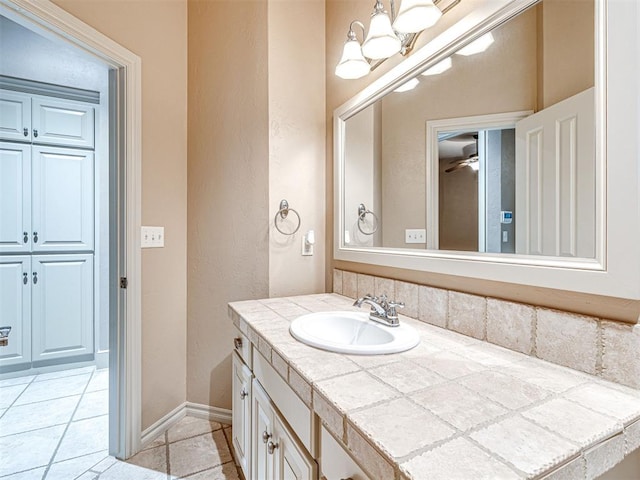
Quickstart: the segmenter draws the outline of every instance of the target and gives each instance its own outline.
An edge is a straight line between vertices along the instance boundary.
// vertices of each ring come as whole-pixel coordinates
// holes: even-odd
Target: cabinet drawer
[[[329,480],[339,480],[349,478],[353,480],[370,480],[369,478],[342,447],[326,429],[322,425],[320,433],[320,456],[319,461],[321,474]]]
[[[236,334],[233,340],[234,344],[234,350],[240,357],[245,364],[251,369],[252,367],[252,352],[251,343],[245,335],[236,329]]]
[[[254,374],[284,418],[286,418],[294,432],[308,451],[311,451],[312,425],[313,420],[311,411],[268,362],[256,349],[253,354],[253,372]]]

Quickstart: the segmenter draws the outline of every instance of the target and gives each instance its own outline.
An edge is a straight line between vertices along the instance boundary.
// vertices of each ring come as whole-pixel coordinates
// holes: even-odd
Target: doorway
[[[109,70],[110,105],[108,122],[109,136],[109,199],[110,205],[108,242],[110,250],[108,272],[109,340],[108,409],[109,453],[119,458],[128,458],[140,448],[140,254],[138,249],[140,236],[140,172],[141,146],[140,59],[136,56],[50,2],[40,2],[36,5],[20,0],[0,0],[0,15],[60,45],[73,47],[107,66]]]

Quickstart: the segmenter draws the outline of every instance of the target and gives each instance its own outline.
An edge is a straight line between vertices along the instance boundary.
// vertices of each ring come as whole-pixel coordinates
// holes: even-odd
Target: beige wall
[[[329,289],[332,283],[332,267],[419,283],[427,284],[449,289],[572,311],[613,319],[636,322],[640,311],[640,302],[621,299],[542,288],[535,288],[514,284],[484,281],[469,278],[415,271],[333,260],[329,262],[326,274],[326,281]],[[327,45],[327,126],[332,125],[333,111],[362,89],[403,59],[398,54],[367,77],[354,81],[342,80],[334,75],[334,68],[340,56],[343,42],[350,22],[355,19],[367,21],[372,8],[371,2],[364,0],[346,2],[339,0],[327,0],[326,21]],[[328,259],[333,258],[333,182],[327,182],[327,205]],[[472,8],[474,2],[462,2],[444,17],[442,24],[438,24],[436,31],[464,15],[464,8]],[[327,143],[327,178],[333,178],[333,130],[328,128]],[[431,37],[422,35],[419,40],[418,48]]]
[[[325,243],[324,177],[326,130],[325,126],[324,25],[324,0],[268,0],[268,75],[269,131],[269,195],[268,212],[270,236],[269,243],[269,295],[273,297],[324,292]],[[272,223],[281,199],[286,199],[301,217],[300,229],[295,235],[287,236],[277,231]],[[314,230],[316,238],[313,256],[301,256],[302,240],[309,230]],[[292,232],[296,224],[295,215],[291,214],[281,229],[286,232]]]
[[[227,316],[227,303],[236,300],[319,292],[324,291],[325,248],[324,244],[325,132],[324,97],[324,23],[308,21],[324,15],[324,0],[298,1],[294,0],[220,1],[189,0],[189,80],[188,339],[188,374],[187,397],[189,401],[224,408],[231,408],[231,359],[233,327]],[[299,212],[302,222],[299,232],[290,238],[274,231],[273,220],[280,201],[285,198]],[[301,239],[310,228],[316,231],[315,256],[301,257]],[[292,225],[282,225],[284,231]]]
[[[188,249],[188,375],[187,398],[192,402],[226,408],[231,406],[231,361],[233,326],[227,315],[227,301],[267,297],[269,293],[269,261],[268,228],[272,209],[269,204],[269,162],[267,39],[267,0],[249,1],[219,1],[189,0],[189,106]]]
[[[187,102],[186,52],[187,42],[186,0],[155,1],[113,0],[53,0],[62,8],[141,57],[143,82],[142,115],[142,223],[148,225],[163,225],[165,229],[165,248],[142,251],[142,429],[146,428],[186,400],[186,282],[187,132],[186,128]]]
[[[594,0],[544,0],[541,10],[541,18],[544,28],[539,47],[542,63],[539,74],[540,80],[539,105],[541,109],[547,107],[581,92],[594,85]]]

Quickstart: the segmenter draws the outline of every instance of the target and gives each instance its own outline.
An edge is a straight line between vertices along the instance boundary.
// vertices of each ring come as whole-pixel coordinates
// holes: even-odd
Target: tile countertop
[[[233,321],[304,401],[367,471],[372,479],[383,480],[481,478],[494,479],[544,478],[549,479],[592,479],[611,468],[640,446],[640,391],[629,388],[402,316],[400,320],[420,331],[421,343],[413,349],[399,354],[372,356],[347,355],[322,351],[296,341],[288,332],[290,322],[298,316],[313,312],[342,310],[369,311],[352,307],[353,300],[336,294],[319,294],[229,303],[229,310]]]

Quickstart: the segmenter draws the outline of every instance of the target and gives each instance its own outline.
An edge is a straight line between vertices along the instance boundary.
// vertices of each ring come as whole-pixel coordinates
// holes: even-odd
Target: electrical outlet
[[[141,226],[141,248],[160,248],[164,247],[164,227],[146,226]]]
[[[405,229],[405,244],[422,244],[426,243],[426,229]]]

